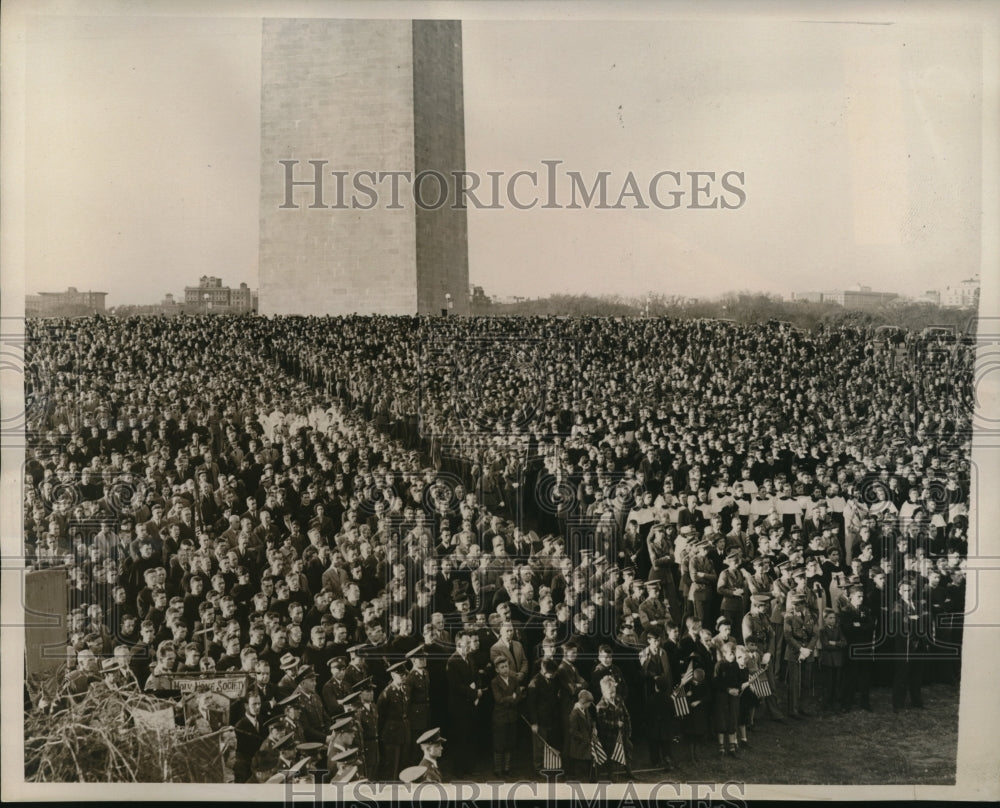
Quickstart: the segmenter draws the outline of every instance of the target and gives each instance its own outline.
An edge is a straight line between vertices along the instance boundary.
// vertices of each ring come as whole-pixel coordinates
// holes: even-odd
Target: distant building
[[[81,292],[74,287],[69,287],[66,292],[43,292],[36,295],[27,295],[25,301],[25,312],[27,316],[50,317],[66,317],[87,316],[99,313],[104,313],[106,309],[105,300],[107,293],[91,291]]]
[[[813,302],[831,302],[850,309],[871,309],[899,299],[899,295],[895,293],[873,291],[870,286],[858,285],[850,289],[822,292],[806,292],[793,294],[792,299]]]
[[[469,307],[471,312],[481,312],[488,309],[491,305],[492,301],[490,297],[486,295],[482,286],[470,286]]]
[[[185,287],[184,305],[187,310],[223,313],[237,313],[257,310],[257,292],[250,289],[246,283],[241,283],[238,289],[223,286],[221,278],[213,276],[202,276],[197,287]]]
[[[792,293],[791,299],[795,301],[804,301],[818,303],[823,301],[824,292],[804,292],[802,293]]]
[[[939,292],[940,304],[945,307],[966,308],[978,308],[980,287],[980,277],[977,275],[972,278],[964,280],[954,286],[949,286]]]

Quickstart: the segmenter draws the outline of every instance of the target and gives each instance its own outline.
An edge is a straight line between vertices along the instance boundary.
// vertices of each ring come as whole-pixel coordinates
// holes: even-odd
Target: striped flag
[[[772,695],[772,690],[765,674],[761,672],[751,677],[749,681],[751,692],[760,699],[764,699]]]
[[[548,770],[561,770],[562,766],[560,753],[539,736],[543,744],[543,769]]]
[[[622,736],[622,734],[619,730],[614,748],[611,755],[611,760],[616,762],[628,768],[626,760]]]
[[[671,699],[676,717],[683,717],[690,714],[690,708],[687,697],[683,690],[680,690],[671,694]]]
[[[595,766],[600,766],[607,762],[607,755],[598,737],[596,729],[595,727],[592,732],[591,745],[591,750]]]

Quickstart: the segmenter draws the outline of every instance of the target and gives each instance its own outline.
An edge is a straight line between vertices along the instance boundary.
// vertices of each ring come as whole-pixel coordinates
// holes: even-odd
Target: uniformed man
[[[750,610],[743,618],[741,625],[744,642],[749,643],[753,642],[761,651],[761,663],[772,692],[764,701],[769,717],[783,722],[783,715],[778,707],[776,693],[777,689],[775,680],[772,649],[774,644],[774,628],[769,614],[772,598],[770,594],[763,593],[752,595]]]
[[[409,702],[409,721],[411,740],[410,746],[404,757],[416,756],[418,748],[415,740],[428,729],[430,721],[430,679],[427,670],[426,651],[423,645],[411,649],[405,656],[410,659],[411,669],[405,676],[405,686]]]
[[[296,688],[295,693],[299,696],[298,703],[301,710],[301,722],[306,741],[319,742],[325,742],[327,733],[325,729],[328,721],[322,702],[316,692],[317,673],[311,666],[305,666],[296,677]]]
[[[360,705],[355,713],[359,728],[360,747],[362,755],[362,769],[365,777],[370,779],[378,777],[379,753],[379,709],[374,703],[374,684],[372,678],[368,677],[356,683],[352,692],[358,694]]]
[[[366,647],[367,643],[360,643],[347,648],[347,652],[349,656],[349,661],[345,670],[344,681],[348,688],[353,688],[356,684],[369,676],[365,662],[360,653],[362,649]]]
[[[357,764],[357,760],[359,751],[357,748],[349,748],[339,753],[331,758],[330,762],[332,766],[331,773],[331,782],[338,783],[359,782],[359,768]]]
[[[383,762],[383,768],[389,778],[396,777],[401,768],[400,764],[410,739],[409,724],[409,701],[404,681],[406,662],[397,662],[387,668],[391,681],[378,698],[378,733],[381,740],[381,751]]]
[[[786,560],[774,566],[780,576],[772,583],[771,621],[774,632],[773,644],[770,649],[775,668],[774,674],[776,678],[786,670],[784,663],[785,654],[784,623],[787,599],[787,595],[795,587],[791,577],[791,564]]]
[[[306,736],[302,718],[302,711],[299,692],[295,692],[278,702],[278,710],[279,714],[283,714],[286,720],[286,725],[292,734],[292,743],[296,744],[306,742]]]
[[[438,783],[443,782],[438,762],[441,758],[446,740],[440,733],[440,728],[432,728],[417,738],[417,742],[422,752],[422,758],[419,765],[425,768],[425,772],[418,782],[431,782]]]
[[[725,557],[726,568],[719,574],[717,585],[717,593],[721,599],[720,604],[720,614],[728,618],[732,627],[734,637],[738,643],[742,640],[741,626],[744,613],[744,596],[746,589],[746,584],[744,573],[740,567],[742,558],[739,550],[733,549]]]
[[[320,697],[327,714],[331,716],[338,714],[341,699],[351,691],[346,681],[347,658],[340,656],[330,658],[328,665],[330,672],[330,678],[321,688]]]
[[[362,755],[358,740],[359,736],[357,724],[353,715],[349,712],[345,712],[331,723],[329,741],[327,745],[327,754],[328,770],[332,771],[334,767],[333,758],[341,752],[350,748],[358,748],[359,760]]]
[[[639,618],[642,628],[643,635],[648,634],[651,628],[664,633],[666,626],[672,622],[668,606],[660,599],[661,584],[660,580],[646,580],[645,585],[647,596],[639,605],[638,610]]]
[[[292,761],[289,751],[289,744],[294,736],[288,730],[284,716],[274,716],[267,723],[266,728],[268,734],[253,757],[251,763],[251,769],[257,782],[264,783],[290,766]]]
[[[716,583],[718,578],[714,564],[708,555],[712,545],[707,539],[703,539],[694,545],[694,554],[689,564],[689,571],[691,582],[688,597],[692,605],[692,614],[706,625],[714,621],[714,612]]]
[[[316,742],[303,742],[295,744],[295,749],[298,759],[290,768],[294,783],[310,783],[314,782],[318,762],[323,756],[324,744]]]
[[[793,593],[789,596],[784,625],[784,630],[786,646],[785,659],[788,671],[788,715],[795,719],[811,715],[800,707],[803,689],[811,685],[815,648],[817,639],[815,621],[807,606],[805,594]]]

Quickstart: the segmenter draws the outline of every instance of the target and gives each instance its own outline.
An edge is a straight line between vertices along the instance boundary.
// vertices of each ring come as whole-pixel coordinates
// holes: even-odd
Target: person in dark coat
[[[729,755],[737,758],[737,731],[740,708],[740,698],[745,685],[749,679],[748,671],[739,667],[735,657],[735,643],[724,643],[721,650],[722,658],[717,662],[712,681],[712,685],[715,692],[713,718],[713,725],[718,738],[720,756]]]
[[[632,728],[630,715],[623,701],[617,696],[614,679],[606,676],[601,682],[602,698],[596,709],[596,723],[598,740],[602,747],[607,758],[606,762],[599,768],[606,774],[614,774],[622,765],[629,780],[634,779],[631,768],[632,748]],[[624,753],[624,763],[615,755],[619,742]]]
[[[511,673],[509,660],[500,656],[495,662],[496,674],[491,683],[491,690],[493,702],[492,723],[494,774],[498,777],[510,775],[512,754],[516,746],[517,727],[519,715],[518,705],[524,698],[524,690]]]
[[[234,774],[236,783],[245,783],[251,780],[252,774],[251,762],[262,744],[264,736],[264,730],[261,720],[261,694],[252,690],[247,696],[244,714],[236,723],[234,727],[236,738],[236,751],[234,767]]]
[[[483,692],[478,688],[478,675],[471,658],[472,646],[472,638],[468,632],[460,631],[456,636],[456,651],[449,659],[446,667],[448,686],[448,711],[451,724],[451,736],[453,773],[456,778],[461,778],[470,772],[473,764],[472,757],[475,747],[475,709]]]
[[[544,743],[556,749],[562,748],[562,732],[563,724],[560,705],[563,701],[564,684],[558,675],[560,663],[553,659],[543,660],[542,668],[528,684],[526,706],[527,717],[533,733],[533,751],[532,758],[535,771],[540,777],[544,762]]]
[[[864,591],[861,586],[853,586],[849,593],[849,606],[844,607],[840,613],[840,625],[847,644],[845,649],[841,701],[841,712],[848,712],[852,707],[857,693],[862,708],[871,712],[870,693],[873,664],[872,649],[875,620],[870,607],[865,601]]]
[[[392,680],[380,695],[377,703],[379,723],[378,733],[381,740],[381,753],[384,770],[387,774],[387,780],[394,780],[401,769],[400,764],[404,750],[409,744],[410,736],[408,715],[409,701],[404,683],[404,662],[398,662],[387,668]]]
[[[650,764],[652,768],[673,769],[673,760],[670,753],[671,744],[675,735],[676,725],[673,704],[671,698],[674,688],[669,672],[656,676],[653,682],[653,691],[647,695],[645,704],[646,734],[649,746]]]
[[[409,701],[409,725],[412,742],[409,749],[404,754],[404,760],[414,756],[419,753],[419,747],[415,740],[430,727],[430,678],[427,671],[426,651],[422,645],[409,651],[406,655],[411,661],[412,668],[406,675],[404,681]]]
[[[577,695],[577,701],[571,711],[568,724],[567,757],[565,763],[567,779],[571,781],[586,782],[590,780],[592,765],[592,749],[593,721],[589,712],[594,700],[590,690],[583,689]]]

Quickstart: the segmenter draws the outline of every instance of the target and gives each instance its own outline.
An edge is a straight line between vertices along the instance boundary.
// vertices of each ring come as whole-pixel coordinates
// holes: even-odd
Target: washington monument
[[[466,211],[451,204],[417,205],[408,187],[396,201],[384,195],[366,208],[341,203],[336,193],[339,178],[405,172],[413,177],[425,172],[449,177],[465,169],[461,21],[403,20],[264,19],[262,42],[260,262],[259,310],[265,314],[416,314],[465,313],[468,305],[468,259]],[[431,182],[427,196],[437,196]]]

